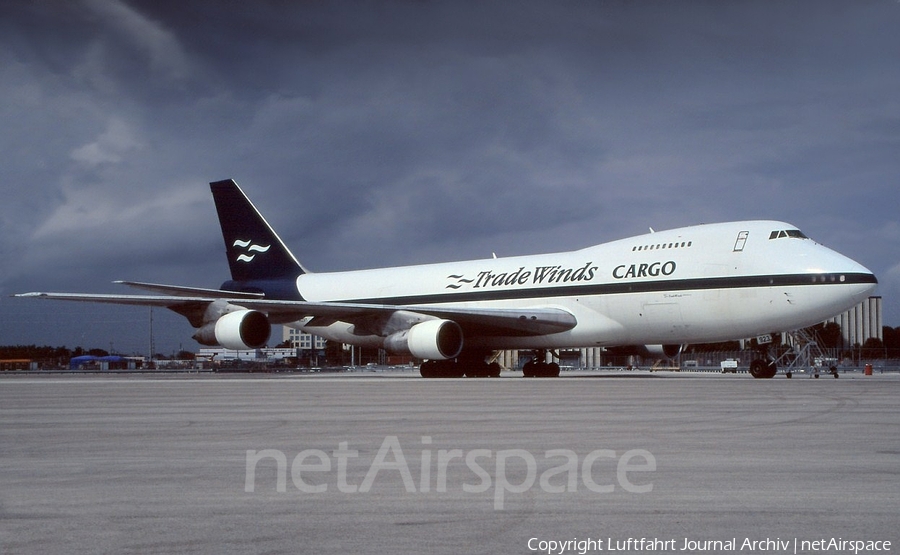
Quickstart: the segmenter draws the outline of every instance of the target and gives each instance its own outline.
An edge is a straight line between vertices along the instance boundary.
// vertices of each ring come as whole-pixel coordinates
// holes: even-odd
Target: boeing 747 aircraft
[[[641,345],[650,345],[672,357],[684,344],[731,340],[811,326],[850,308],[866,298],[876,288],[877,278],[862,265],[809,239],[793,225],[776,221],[746,221],[693,226],[623,239],[570,252],[344,272],[314,273],[303,267],[232,179],[211,183],[232,277],[217,290],[134,282],[117,282],[155,293],[151,295],[118,295],[33,292],[17,295],[24,297],[166,307],[186,317],[197,330],[193,337],[200,343],[235,349],[260,348],[268,342],[272,323],[286,325],[335,341],[422,358],[421,373],[425,378],[499,375],[499,366],[485,362],[495,349],[529,349],[541,355],[552,349]],[[537,356],[523,368],[526,376],[556,376],[560,367]],[[754,377],[774,377],[776,365],[760,359],[750,368]]]

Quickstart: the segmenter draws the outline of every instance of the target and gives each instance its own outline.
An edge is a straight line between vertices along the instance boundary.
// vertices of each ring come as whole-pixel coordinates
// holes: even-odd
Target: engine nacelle
[[[684,345],[678,344],[671,344],[667,345],[646,345],[645,348],[651,355],[661,358],[672,359],[678,356],[682,351]]]
[[[413,325],[410,329],[401,331],[388,336],[384,341],[384,348],[391,353],[410,354],[418,358],[433,360],[445,360],[457,357],[463,348],[463,334],[459,324],[449,320],[430,320]]]
[[[220,346],[233,350],[254,349],[263,347],[268,340],[271,332],[271,326],[267,318],[263,313],[252,310],[244,309],[228,313],[223,315],[213,322],[208,323],[201,327],[192,337],[201,344],[211,346]]]

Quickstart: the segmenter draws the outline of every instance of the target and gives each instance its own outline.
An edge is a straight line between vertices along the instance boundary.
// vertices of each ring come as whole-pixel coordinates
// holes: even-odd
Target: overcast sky
[[[896,0],[840,2],[184,2],[86,0],[79,2],[4,2],[0,8],[0,163],[3,197],[0,207],[0,344],[76,345],[146,353],[149,309],[11,299],[7,295],[23,291],[131,292],[110,282],[119,278],[217,288],[229,275],[208,182],[231,177],[237,180],[307,268],[323,271],[569,250],[656,229],[735,219],[782,219],[872,269],[880,281],[886,325],[900,326],[900,6]],[[195,349],[190,326],[177,314],[154,311],[157,350]]]

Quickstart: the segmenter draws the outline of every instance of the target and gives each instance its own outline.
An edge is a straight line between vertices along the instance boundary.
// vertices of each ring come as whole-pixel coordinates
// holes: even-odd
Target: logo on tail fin
[[[268,251],[271,245],[266,245],[264,246],[252,243],[252,241],[238,239],[234,241],[232,246],[244,249],[248,252],[257,252],[264,253]],[[237,261],[242,262],[249,263],[255,258],[255,254],[241,254],[237,257]]]
[[[282,280],[289,285],[287,289],[297,289],[292,280],[306,272],[268,223],[233,180],[211,182],[210,186],[216,207],[226,249],[232,281],[237,282],[275,281]]]

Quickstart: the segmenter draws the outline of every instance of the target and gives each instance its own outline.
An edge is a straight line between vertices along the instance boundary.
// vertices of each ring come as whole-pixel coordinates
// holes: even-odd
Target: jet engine
[[[445,360],[457,357],[463,348],[463,334],[459,324],[449,320],[436,319],[417,323],[407,330],[397,332],[385,338],[384,347],[388,352],[410,354],[418,358],[433,360]]]
[[[673,359],[680,354],[684,346],[680,344],[671,344],[667,345],[646,345],[645,347],[648,352],[652,355],[660,358]]]
[[[211,346],[219,345],[228,349],[238,350],[259,348],[264,346],[268,340],[271,332],[271,326],[266,316],[261,312],[245,309],[241,309],[223,315],[217,319],[202,326],[192,337],[201,344]]]

